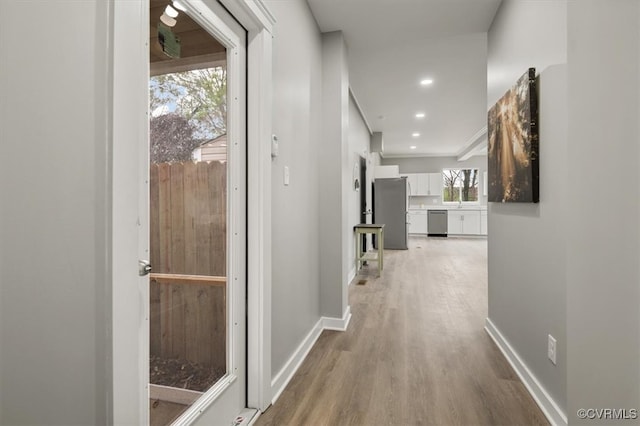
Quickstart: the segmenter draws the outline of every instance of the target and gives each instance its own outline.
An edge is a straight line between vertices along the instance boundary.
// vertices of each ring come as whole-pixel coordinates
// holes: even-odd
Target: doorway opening
[[[360,184],[359,186],[360,196],[359,202],[360,214],[360,223],[366,224],[371,214],[370,210],[368,210],[367,201],[367,162],[365,157],[360,156],[358,162],[359,160],[359,176],[358,176]],[[367,234],[363,234],[361,237],[361,248],[362,246],[365,253],[368,249],[367,242]]]

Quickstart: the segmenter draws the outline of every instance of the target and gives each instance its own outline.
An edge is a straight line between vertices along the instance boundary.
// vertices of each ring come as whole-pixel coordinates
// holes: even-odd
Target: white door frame
[[[111,14],[109,39],[113,41],[110,57],[112,81],[108,120],[111,130],[111,196],[108,203],[111,207],[111,325],[109,365],[105,366],[106,375],[113,377],[108,404],[111,408],[108,424],[148,424],[148,342],[141,341],[148,326],[148,283],[137,275],[138,258],[148,258],[144,243],[139,247],[139,242],[146,238],[140,230],[138,214],[140,206],[147,204],[148,182],[141,188],[139,183],[146,170],[140,170],[142,152],[140,140],[148,140],[148,24],[149,0],[131,1],[108,0]],[[261,0],[221,0],[223,4],[247,31],[248,47],[247,101],[248,233],[247,258],[248,265],[247,406],[264,411],[271,403],[271,173],[270,140],[272,124],[271,111],[271,43],[274,19]]]

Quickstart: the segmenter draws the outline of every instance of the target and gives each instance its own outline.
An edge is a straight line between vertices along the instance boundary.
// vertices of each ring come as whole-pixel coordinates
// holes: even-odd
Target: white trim
[[[369,136],[372,136],[373,132],[366,118],[362,108],[361,107],[354,93],[350,86],[349,90],[349,94],[367,129],[369,133]]]
[[[247,187],[248,193],[248,274],[248,305],[247,406],[263,411],[268,408],[272,399],[271,372],[271,288],[272,262],[271,249],[272,244],[271,221],[271,176],[272,172],[270,142],[272,130],[272,35],[264,29],[259,31],[249,31],[248,58],[248,165]]]
[[[257,411],[257,412],[249,422],[247,426],[251,426],[255,425],[255,424],[260,417],[262,413],[261,411]]]
[[[488,127],[484,126],[469,139],[464,148],[460,150],[457,156],[457,161],[465,161],[475,155],[479,155],[481,150],[487,147],[488,140],[487,135]]]
[[[300,344],[286,363],[273,379],[271,384],[273,397],[271,402],[274,404],[282,393],[301,365],[319,337],[323,330],[324,319],[320,318]]]
[[[108,101],[110,112],[107,120],[111,133],[110,149],[108,153],[111,181],[108,205],[111,210],[111,300],[111,361],[112,384],[108,414],[109,424],[148,424],[149,412],[148,385],[149,381],[148,318],[148,304],[140,301],[149,301],[149,290],[148,277],[139,277],[136,268],[139,259],[148,259],[148,189],[146,180],[148,148],[143,142],[148,140],[148,43],[149,1],[127,2],[111,0],[108,8],[113,14],[110,20],[112,34],[111,61],[112,92]]]
[[[243,409],[238,415],[233,425],[237,424],[237,426],[248,426],[254,424],[257,419],[261,413],[259,410],[248,408]],[[242,421],[239,423],[236,422],[242,417]]]
[[[263,411],[269,407],[272,395],[271,378],[271,193],[271,170],[270,141],[272,125],[272,34],[275,19],[262,0],[222,0],[220,1],[247,31],[247,60],[248,64],[247,81],[247,163],[249,171],[247,177],[247,228],[248,232],[247,251],[247,292],[247,406]]]
[[[277,20],[262,0],[220,0],[221,2],[236,19],[248,30],[249,34],[255,33],[259,33],[264,30],[270,34],[273,32],[273,27]]]
[[[354,280],[357,274],[356,273],[356,269],[355,264],[350,271],[348,277],[348,285],[350,286]]]
[[[486,322],[485,330],[494,341],[525,386],[544,414],[549,422],[553,425],[568,425],[568,420],[566,415],[549,394],[513,348],[491,320],[487,317]]]
[[[348,327],[351,317],[351,312],[350,305],[348,305],[342,318],[322,317],[323,330],[346,331]]]
[[[176,426],[190,425],[197,420],[211,420],[209,419],[201,419],[201,416],[205,415],[207,411],[211,409],[214,403],[219,403],[223,397],[228,397],[232,394],[227,391],[230,386],[237,381],[238,377],[232,374],[228,374],[220,380],[200,398],[177,418],[172,424]],[[222,403],[224,406],[224,401]]]

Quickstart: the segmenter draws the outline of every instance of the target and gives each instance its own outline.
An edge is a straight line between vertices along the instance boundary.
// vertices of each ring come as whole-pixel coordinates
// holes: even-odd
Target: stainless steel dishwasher
[[[428,236],[447,236],[448,230],[448,210],[428,210]]]

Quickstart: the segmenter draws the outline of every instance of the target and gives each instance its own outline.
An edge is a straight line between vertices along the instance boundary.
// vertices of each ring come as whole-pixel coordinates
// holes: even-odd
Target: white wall
[[[0,293],[2,297],[0,304],[0,424],[102,424],[107,422],[110,381],[107,368],[109,355],[107,318],[108,296],[106,289],[107,230],[108,146],[106,135],[107,99],[109,86],[107,57],[109,10],[106,2],[88,0],[79,2],[0,2],[0,159]]]
[[[530,67],[534,66],[540,71],[551,65],[566,63],[566,0],[542,1],[524,1],[504,0],[492,24],[488,38],[489,48],[488,52],[487,77],[488,81],[487,92],[488,107],[492,106],[515,82]]]
[[[277,21],[273,43],[273,131],[279,138],[280,155],[273,161],[272,189],[272,373],[277,374],[303,339],[320,318],[319,217],[320,206],[318,157],[323,144],[321,120],[322,114],[322,49],[320,33],[306,3],[302,1],[274,1],[265,2]],[[283,185],[283,170],[286,165],[290,170],[290,186]]]
[[[382,165],[382,159],[379,153],[375,152],[373,153],[371,153],[371,158],[373,167],[375,168],[375,166]]]
[[[566,254],[567,202],[567,192],[566,64],[566,1],[529,2],[514,0],[504,0],[490,29],[488,39],[488,109],[530,67],[535,67],[539,75],[540,200],[538,204],[508,204],[490,203],[488,221],[488,297],[489,319],[506,339],[523,362],[563,412],[567,410],[566,387],[567,362],[566,309]],[[547,334],[553,335],[557,340],[557,365],[553,365],[547,358]]]
[[[570,219],[564,228],[570,245],[567,254],[567,293],[568,381],[569,419],[571,424],[604,424],[602,420],[578,420],[575,415],[577,409],[594,407],[639,408],[640,392],[640,176],[639,104],[640,95],[640,6],[637,0],[615,2],[586,0],[568,3],[568,79],[569,113],[568,162]],[[640,419],[622,420],[619,424],[640,424]]]
[[[349,106],[349,129],[348,144],[349,148],[348,163],[351,170],[351,174],[349,174],[351,184],[346,188],[349,196],[349,210],[348,217],[349,219],[347,232],[351,235],[347,249],[347,254],[349,261],[349,277],[353,277],[356,273],[355,266],[355,239],[353,236],[353,227],[357,224],[361,222],[360,192],[354,189],[353,180],[354,178],[353,173],[354,167],[357,163],[359,168],[360,158],[365,158],[367,165],[366,171],[368,178],[366,182],[361,182],[362,187],[359,191],[366,190],[367,208],[372,208],[371,201],[371,179],[373,168],[369,158],[369,147],[371,135],[367,126],[353,97],[350,97]]]
[[[352,232],[348,232],[348,205],[351,174],[348,153],[349,109],[349,89],[346,46],[341,32],[322,33],[322,74],[323,78],[322,97],[322,117],[323,121],[322,140],[319,158],[321,183],[320,189],[320,308],[323,316],[334,318],[342,318],[346,313],[348,302],[347,298],[348,278],[351,262],[347,257],[348,247],[352,241]]]
[[[576,413],[579,408],[635,409],[640,399],[640,249],[640,174],[639,123],[640,111],[640,4],[635,0],[613,2],[588,0],[579,2],[504,2],[489,34],[489,70],[513,70],[510,79],[518,75],[513,67],[535,66],[539,69],[540,123],[540,176],[541,199],[539,205],[489,205],[489,316],[543,386],[566,413],[569,424],[608,424],[605,418],[579,419]],[[558,333],[558,364],[555,368],[545,359],[546,333]],[[506,88],[490,87],[499,79],[489,75],[490,103]],[[640,424],[637,418],[620,421],[625,424]]]

